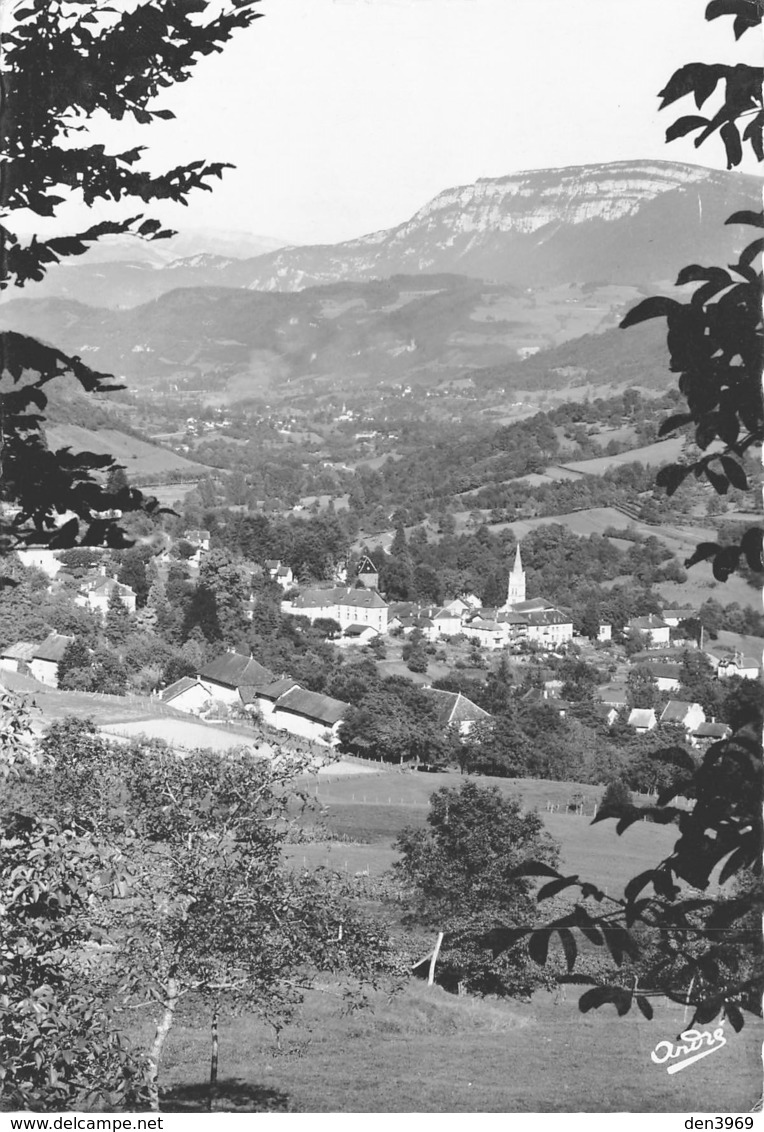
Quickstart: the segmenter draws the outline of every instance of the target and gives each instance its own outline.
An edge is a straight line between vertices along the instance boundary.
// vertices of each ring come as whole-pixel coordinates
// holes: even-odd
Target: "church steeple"
[[[513,567],[509,575],[507,599],[506,606],[510,607],[526,600],[526,578],[522,563],[520,544],[518,543]]]

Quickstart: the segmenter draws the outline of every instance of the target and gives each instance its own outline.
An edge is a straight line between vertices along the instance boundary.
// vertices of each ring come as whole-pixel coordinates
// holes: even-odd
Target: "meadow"
[[[112,455],[124,467],[130,481],[142,477],[184,473],[204,475],[208,471],[205,467],[167,449],[153,444],[116,429],[100,428],[95,431],[74,424],[55,424],[47,427],[46,432],[51,448],[71,447],[76,451],[83,449]]]
[[[619,1019],[611,1006],[585,1016],[578,1013],[578,988],[536,994],[530,1002],[452,995],[412,980],[391,996],[385,987],[369,991],[367,1007],[348,1013],[343,983],[322,980],[275,1042],[273,1030],[252,1013],[221,1019],[220,1086],[213,1108],[222,1111],[337,1112],[748,1112],[759,1098],[761,1023],[750,1020],[740,1037],[727,1030],[727,1046],[673,1077],[649,1059],[654,1046],[687,1026],[682,1009],[659,1002],[652,1022],[634,1014]],[[379,904],[374,885],[397,859],[393,841],[402,828],[426,823],[430,794],[443,785],[458,787],[463,780],[459,773],[426,773],[345,765],[302,780],[319,807],[301,818],[305,839],[287,846],[287,859],[296,870],[325,866],[353,880],[362,901]],[[591,826],[591,816],[601,791],[592,786],[529,779],[479,779],[521,799],[525,808],[537,807],[550,833],[560,841],[563,870],[596,882],[615,896],[629,877],[655,863],[671,846],[672,830],[639,823],[618,839],[611,821]],[[209,1019],[189,1006],[170,1035],[162,1078],[165,1112],[205,1111],[208,1103]],[[3,674],[21,690],[34,691],[46,717],[93,713],[113,731],[143,729],[149,704],[78,693],[60,694],[13,674]],[[150,1040],[151,1023],[136,1019],[129,1024],[133,1037]],[[170,712],[157,720],[170,730],[195,724]],[[377,910],[401,932],[397,907]],[[566,811],[568,802],[583,794],[584,816]],[[196,723],[205,736],[212,730]]]
[[[585,1016],[579,1013],[575,988],[568,988],[566,997],[539,991],[529,1003],[453,996],[438,988],[412,982],[391,999],[382,991],[371,994],[368,1008],[343,1014],[343,986],[327,983],[308,995],[300,1016],[280,1033],[280,1047],[274,1043],[273,1032],[252,1016],[221,1020],[220,1087],[214,1107],[217,1111],[346,1112],[679,1112],[750,1112],[761,1096],[761,1023],[750,1019],[739,1036],[725,1026],[726,1046],[673,1076],[649,1057],[658,1041],[671,1040],[685,1026],[682,1007],[658,1002],[652,1022],[634,1013],[619,1019],[611,1006]],[[177,1027],[168,1040],[163,1109],[170,1112],[204,1111],[208,1102],[205,1074],[209,1056],[207,1018],[199,1018]]]

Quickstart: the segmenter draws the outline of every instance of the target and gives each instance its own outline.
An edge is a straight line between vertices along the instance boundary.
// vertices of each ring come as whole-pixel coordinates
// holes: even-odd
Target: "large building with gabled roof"
[[[274,680],[274,674],[250,656],[246,656],[233,650],[222,654],[203,666],[198,673],[199,680],[211,689],[213,698],[226,703],[235,703],[240,701],[239,688],[246,685],[268,684]]]

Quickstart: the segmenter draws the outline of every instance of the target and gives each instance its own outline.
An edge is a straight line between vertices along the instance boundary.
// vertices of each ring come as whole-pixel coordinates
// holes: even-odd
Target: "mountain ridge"
[[[243,259],[200,248],[163,266],[131,263],[63,263],[34,288],[35,297],[74,297],[99,306],[136,306],[180,286],[226,286],[268,291],[295,291],[350,279],[358,282],[404,274],[449,272],[500,283],[537,287],[567,283],[619,283],[641,286],[671,281],[684,263],[701,260],[729,262],[747,241],[744,231],[723,227],[732,210],[760,207],[760,180],[755,176],[675,162],[639,160],[527,170],[444,189],[399,225],[335,244],[291,245]]]

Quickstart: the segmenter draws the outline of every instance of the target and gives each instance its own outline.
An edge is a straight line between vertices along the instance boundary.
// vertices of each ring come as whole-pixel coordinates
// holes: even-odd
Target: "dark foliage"
[[[8,225],[15,212],[29,212],[41,218],[55,217],[61,205],[73,198],[87,205],[136,199],[142,205],[165,199],[185,203],[190,191],[210,188],[209,179],[222,176],[224,164],[200,160],[156,174],[141,166],[144,145],[116,153],[90,141],[85,118],[100,112],[117,121],[130,117],[140,125],[175,116],[155,103],[165,88],[187,79],[198,59],[220,49],[233,33],[256,19],[255,0],[230,0],[214,15],[203,0],[166,0],[139,3],[126,13],[89,0],[33,0],[15,9],[0,38],[3,61],[3,111],[0,117],[0,151],[3,155],[0,290],[41,280],[50,265],[83,253],[103,236],[127,234],[149,241],[173,234],[142,214],[123,219],[100,222],[70,235],[24,242]],[[121,481],[113,457],[48,447],[43,425],[50,381],[71,374],[87,392],[107,392],[116,388],[109,374],[96,372],[76,357],[22,334],[5,330],[0,336],[0,464],[2,471],[1,501],[14,507],[0,519],[0,551],[22,543],[60,547],[130,544],[120,526],[120,512],[158,511],[157,504]]]

